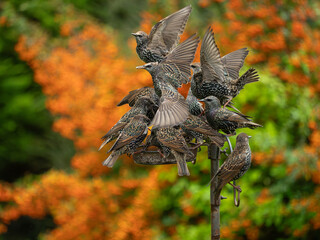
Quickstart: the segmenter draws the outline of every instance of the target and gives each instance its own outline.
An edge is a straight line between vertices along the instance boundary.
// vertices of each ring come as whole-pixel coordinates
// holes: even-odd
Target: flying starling
[[[147,63],[150,62],[158,62],[162,61],[169,52],[177,46],[180,41],[180,36],[183,32],[185,28],[187,22],[192,9],[191,5],[190,5],[174,13],[159,21],[152,29],[149,35],[143,31],[139,31],[131,35],[135,36],[137,44],[136,51],[141,60]]]
[[[182,130],[190,136],[191,136],[196,139],[200,146],[202,144],[204,139],[210,139],[210,141],[214,143],[219,147],[223,147],[225,140],[226,142],[226,137],[222,134],[211,128],[207,122],[200,117],[192,115],[190,115],[181,125]]]
[[[201,115],[203,112],[204,111],[202,106],[200,102],[198,100],[193,94],[191,88],[190,88],[187,96],[186,101],[188,105],[189,111],[192,115],[197,116]]]
[[[147,125],[150,120],[145,115],[139,114],[133,117],[128,124],[124,127],[116,141],[113,145],[108,152],[112,152],[109,156],[103,163],[103,165],[112,168],[119,156],[123,154],[132,154],[140,144],[144,140],[147,135],[148,129]]]
[[[211,95],[215,96],[226,106],[232,99],[238,95],[240,90],[243,89],[244,85],[253,82],[259,81],[259,77],[257,72],[255,69],[251,68],[239,78],[239,72],[249,51],[245,48],[240,49],[230,53],[221,58],[220,57],[220,53],[215,41],[213,32],[211,28],[206,31],[201,47],[200,56],[200,64],[196,63],[192,64],[193,74],[191,81],[191,88],[193,93],[197,98],[202,99]]]
[[[225,133],[234,135],[236,134],[235,130],[238,128],[244,128],[249,127],[247,128],[253,129],[257,127],[263,127],[258,124],[253,122],[246,116],[242,114],[234,112],[224,108],[221,108],[221,105],[219,99],[213,96],[209,96],[204,99],[199,101],[205,102],[205,115],[208,122],[213,129],[217,130],[221,130]]]
[[[164,128],[159,128],[156,133],[157,139],[159,142],[163,152],[164,156],[167,157],[172,153],[176,159],[178,168],[178,175],[181,176],[190,175],[190,173],[187,166],[186,159],[188,155],[194,157],[193,153],[189,150],[188,146],[182,134],[182,131],[173,127],[162,127]]]
[[[128,103],[131,108],[139,98],[143,97],[147,97],[153,100],[154,103],[158,105],[159,103],[159,98],[157,94],[155,93],[154,88],[150,87],[144,87],[142,88],[130,91],[129,94],[124,97],[117,105],[117,106],[121,106]]]
[[[139,114],[143,115],[148,116],[150,122],[150,118],[152,119],[155,113],[155,105],[153,101],[149,98],[145,97],[142,97],[137,100],[135,104],[128,112],[124,114],[116,124],[100,139],[104,140],[100,147],[99,146],[99,150],[103,148],[105,145],[118,137],[122,130],[133,117]]]
[[[231,182],[232,180],[236,180],[243,176],[250,167],[251,163],[251,152],[249,144],[249,136],[244,133],[240,133],[236,139],[236,145],[234,150],[228,157],[220,167],[218,171],[210,181],[210,183],[218,177],[218,181],[214,191],[215,197],[214,199],[216,200],[218,205],[219,205],[220,200],[219,196],[222,189],[226,184]]]

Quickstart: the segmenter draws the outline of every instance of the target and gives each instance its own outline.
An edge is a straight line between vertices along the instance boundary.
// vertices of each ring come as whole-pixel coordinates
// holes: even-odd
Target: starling
[[[233,180],[236,180],[243,176],[250,167],[251,163],[251,152],[249,144],[249,136],[244,133],[240,133],[236,139],[236,145],[234,150],[228,157],[220,167],[217,172],[211,180],[210,183],[218,177],[218,181],[214,191],[215,197],[219,204],[220,199],[219,196],[222,189],[226,184]]]
[[[162,62],[151,62],[141,66],[135,67],[138,69],[145,69],[151,74],[155,91],[158,96],[161,97],[161,85],[170,85],[176,89],[182,86],[182,84],[189,82],[191,73],[190,66],[194,58],[195,53],[199,42],[199,38],[194,34],[171,51]]]
[[[169,52],[176,47],[180,40],[180,36],[183,32],[187,22],[192,9],[191,5],[190,5],[174,13],[159,21],[152,29],[149,35],[143,31],[139,31],[131,35],[135,36],[137,44],[136,51],[141,60],[147,63],[152,62],[158,62],[162,61]]]
[[[211,95],[215,96],[225,105],[229,103],[232,98],[236,97],[241,89],[243,89],[244,85],[249,83],[258,81],[259,77],[257,72],[255,69],[251,68],[239,78],[239,72],[249,51],[245,48],[240,49],[230,53],[221,58],[219,50],[215,42],[214,33],[210,27],[205,34],[201,47],[200,56],[200,64],[196,63],[192,64],[193,74],[191,81],[191,86],[193,94],[198,98],[201,99]]]
[[[201,115],[203,112],[204,111],[202,106],[200,102],[198,100],[193,94],[191,88],[190,88],[187,96],[186,101],[188,105],[189,111],[192,115],[197,116]]]
[[[159,98],[157,94],[155,93],[154,88],[148,87],[144,87],[142,88],[130,91],[128,95],[123,98],[117,105],[117,106],[121,106],[128,103],[131,108],[139,98],[143,97],[147,97],[153,100],[154,103],[158,105],[159,101]]]
[[[147,135],[148,129],[147,125],[150,120],[145,115],[139,114],[133,117],[128,124],[124,127],[116,141],[113,145],[108,152],[112,152],[109,156],[103,163],[103,165],[112,168],[119,156],[123,154],[132,154],[140,144],[144,140]]]
[[[190,65],[194,58],[194,55],[199,42],[199,38],[193,35],[169,53],[161,63],[156,62],[148,63],[142,66],[136,67],[139,69],[146,69],[151,74],[156,94],[160,97],[160,101],[159,108],[152,122],[155,127],[161,127],[177,125],[183,122],[189,114],[188,110],[188,106],[184,98],[177,90],[177,88],[181,87],[182,83],[187,83],[191,74]]]
[[[165,157],[167,157],[172,153],[176,159],[178,168],[178,175],[181,176],[190,175],[190,173],[187,166],[186,159],[188,155],[193,157],[193,153],[189,150],[188,146],[184,138],[180,129],[177,129],[173,127],[165,127],[161,128],[158,128],[156,134],[156,135]]]
[[[124,114],[116,124],[100,139],[104,140],[100,147],[99,146],[99,150],[103,148],[105,145],[118,137],[122,130],[133,117],[139,114],[142,114],[152,119],[156,110],[154,109],[155,105],[153,101],[149,98],[145,97],[142,97],[137,100],[135,104],[128,112]]]
[[[190,136],[191,136],[196,139],[200,146],[203,142],[203,139],[210,139],[210,141],[214,143],[219,147],[223,147],[225,140],[226,142],[226,137],[222,134],[211,128],[207,122],[200,117],[192,115],[190,115],[181,125],[182,130]]]
[[[234,112],[224,108],[221,108],[221,105],[219,99],[213,96],[209,96],[204,99],[199,101],[205,102],[205,115],[208,122],[213,129],[217,130],[221,130],[225,133],[234,135],[236,134],[235,130],[238,128],[244,128],[249,127],[247,128],[253,129],[257,127],[263,127],[258,124],[253,122],[246,116],[242,114]]]

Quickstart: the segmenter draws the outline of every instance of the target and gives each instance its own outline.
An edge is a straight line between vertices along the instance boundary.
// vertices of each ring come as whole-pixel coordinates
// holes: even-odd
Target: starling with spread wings
[[[233,180],[237,180],[247,172],[251,165],[251,152],[249,144],[249,136],[244,133],[240,133],[236,139],[236,145],[234,150],[228,157],[221,166],[210,182],[215,181],[216,178],[218,178],[217,183],[214,190],[215,198],[214,198],[219,204],[220,199],[219,195],[220,195],[222,189],[225,185]]]
[[[152,62],[158,62],[162,61],[169,52],[177,46],[180,41],[180,36],[183,32],[185,28],[187,22],[192,9],[191,5],[190,5],[174,13],[159,21],[152,29],[149,35],[143,31],[139,31],[131,35],[135,36],[137,44],[136,51],[141,60],[147,63]]]
[[[184,121],[189,114],[188,110],[188,106],[184,98],[177,90],[182,84],[190,81],[189,77],[191,73],[190,65],[194,58],[194,55],[199,42],[199,38],[193,35],[182,43],[168,54],[164,60],[160,63],[156,62],[148,63],[142,66],[136,67],[139,69],[145,69],[151,74],[156,94],[160,97],[160,101],[159,108],[152,122],[155,127],[161,127],[177,125]]]
[[[208,122],[213,129],[217,130],[221,130],[225,133],[234,135],[236,134],[235,130],[239,128],[247,128],[253,129],[257,127],[263,127],[258,124],[253,122],[246,116],[242,114],[231,111],[225,108],[221,108],[221,104],[218,98],[213,96],[209,96],[204,99],[199,101],[205,102],[205,115]]]
[[[147,125],[150,120],[145,115],[139,114],[133,117],[130,121],[123,129],[114,144],[109,150],[111,153],[107,159],[103,163],[103,165],[112,168],[120,155],[125,154],[130,154],[134,153],[137,148],[147,135],[148,129]]]
[[[239,94],[240,90],[244,88],[245,84],[259,81],[259,77],[257,71],[253,68],[251,68],[239,78],[239,72],[249,51],[245,48],[240,49],[230,53],[221,58],[220,53],[215,41],[213,32],[210,27],[205,34],[201,47],[200,56],[200,63],[196,63],[192,64],[193,74],[191,81],[191,88],[193,93],[197,98],[201,99],[211,95],[216,96],[225,106],[235,97]]]

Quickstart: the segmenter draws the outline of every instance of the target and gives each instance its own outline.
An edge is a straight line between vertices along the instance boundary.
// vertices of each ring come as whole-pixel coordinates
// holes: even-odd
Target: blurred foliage
[[[38,177],[26,176],[12,184],[3,181],[0,185],[0,239],[31,239],[38,234],[38,239],[157,239],[161,240],[178,239],[209,239],[210,231],[209,217],[210,213],[208,180],[210,163],[207,159],[205,146],[199,154],[197,164],[190,166],[191,176],[187,178],[177,178],[175,166],[158,166],[148,167],[138,166],[125,156],[119,159],[114,169],[106,169],[100,165],[106,155],[97,151],[101,136],[113,125],[128,108],[115,108],[116,103],[130,90],[151,84],[150,76],[146,72],[134,70],[141,62],[135,54],[135,41],[131,38],[124,40],[134,31],[141,29],[148,31],[156,21],[186,5],[190,1],[89,1],[35,0],[25,1],[11,0],[1,3],[0,30],[4,35],[0,42],[1,51],[11,49],[1,60],[0,72],[1,82],[1,122],[5,128],[1,130],[7,141],[0,148],[7,163],[17,161],[24,155],[38,166],[35,154],[37,150],[30,146],[30,136],[41,140],[36,144],[38,150],[49,153],[47,146],[52,150],[52,162],[62,161],[67,164],[66,157],[72,146],[54,137],[51,141],[44,132],[50,133],[50,118],[43,110],[44,97],[40,94],[39,84],[46,96],[45,105],[54,116],[53,129],[74,143],[76,153],[71,159],[72,172],[51,170]],[[243,72],[250,66],[258,67],[261,78],[261,82],[248,85],[234,101],[243,112],[254,117],[254,121],[263,124],[263,128],[254,131],[247,129],[241,130],[252,135],[253,164],[249,172],[238,182],[242,188],[240,208],[233,207],[231,187],[227,186],[221,193],[229,199],[223,201],[221,207],[221,235],[223,239],[317,239],[320,232],[320,137],[319,80],[319,3],[311,1],[281,1],[203,0],[198,2],[191,1],[193,9],[184,38],[196,31],[202,36],[207,26],[212,25],[216,35],[217,43],[223,54],[247,46],[251,50]],[[33,219],[34,232],[17,235],[16,224],[26,218]],[[21,127],[23,122],[29,128],[31,122],[36,130],[30,135],[21,130],[19,136],[14,130]],[[125,47],[131,54],[122,53]],[[24,62],[32,69],[34,81],[30,70]],[[14,150],[18,143],[22,148]]]
[[[14,49],[14,47],[18,40],[20,33],[16,28],[4,23],[4,19],[2,16],[2,23],[0,29],[0,99],[1,112],[0,117],[1,126],[0,133],[0,179],[8,181],[13,181],[26,174],[35,173],[42,173],[53,167],[67,169],[69,160],[74,153],[71,142],[61,138],[59,134],[52,132],[51,127],[53,120],[49,113],[45,107],[45,97],[41,91],[41,87],[32,80],[32,71],[25,62],[21,61]]]

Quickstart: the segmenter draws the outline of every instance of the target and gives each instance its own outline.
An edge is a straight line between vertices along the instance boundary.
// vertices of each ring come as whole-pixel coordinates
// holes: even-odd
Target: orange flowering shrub
[[[0,201],[12,203],[5,206],[0,212],[0,233],[6,232],[6,225],[24,215],[34,218],[42,218],[47,215],[51,215],[57,227],[46,235],[45,239],[72,239],[76,238],[93,239],[150,239],[153,233],[148,224],[153,222],[152,199],[157,197],[159,190],[157,178],[158,172],[154,170],[149,172],[146,177],[137,180],[131,177],[127,168],[132,165],[132,160],[128,161],[122,159],[122,169],[119,174],[114,170],[114,174],[101,164],[106,155],[103,151],[97,153],[97,148],[101,143],[100,139],[128,109],[128,107],[115,107],[118,101],[132,89],[151,84],[151,79],[145,71],[138,71],[134,68],[139,64],[136,57],[132,58],[120,56],[111,29],[106,33],[98,24],[87,18],[76,19],[70,15],[70,20],[63,20],[57,15],[57,20],[61,23],[60,39],[52,43],[50,38],[41,31],[37,31],[33,34],[21,36],[16,46],[16,50],[22,60],[26,61],[34,71],[34,80],[40,84],[47,97],[46,106],[56,118],[52,128],[65,137],[73,141],[77,152],[73,158],[71,163],[75,171],[71,174],[52,170],[40,177],[39,181],[35,182],[30,185],[16,186],[0,185]],[[99,176],[106,173],[114,175],[111,180],[106,181]]]

